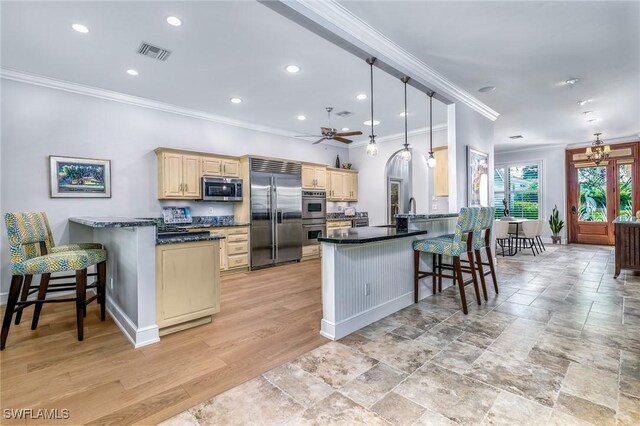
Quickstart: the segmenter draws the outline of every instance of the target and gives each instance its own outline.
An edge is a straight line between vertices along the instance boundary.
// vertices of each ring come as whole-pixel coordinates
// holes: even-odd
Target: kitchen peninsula
[[[220,268],[219,241],[225,237],[216,233],[203,232],[186,235],[170,235],[166,238],[158,238],[157,231],[158,219],[139,219],[115,217],[71,217],[69,229],[71,242],[90,241],[103,243],[109,255],[107,264],[107,310],[115,322],[136,348],[158,342],[161,334],[183,328],[190,322],[199,324],[219,310],[219,282]],[[184,279],[184,271],[188,271],[190,279]],[[206,288],[201,283],[206,281],[212,284]],[[211,261],[204,262],[203,256]]]
[[[454,233],[457,214],[441,214],[413,216],[406,231],[398,231],[393,227],[368,227],[331,230],[326,237],[318,238],[322,245],[322,286],[323,318],[321,322],[321,334],[329,339],[336,340],[389,315],[413,303],[413,241],[418,239]],[[426,288],[420,287],[420,299],[428,294]],[[420,268],[424,270],[430,267],[430,262]]]

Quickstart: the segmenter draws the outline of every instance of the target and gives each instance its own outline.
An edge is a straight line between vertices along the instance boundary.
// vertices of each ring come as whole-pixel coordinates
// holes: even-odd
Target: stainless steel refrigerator
[[[300,260],[302,256],[302,241],[303,237],[302,220],[301,163],[280,160],[252,157],[250,161],[251,209],[251,264],[252,268],[274,265],[280,263]]]

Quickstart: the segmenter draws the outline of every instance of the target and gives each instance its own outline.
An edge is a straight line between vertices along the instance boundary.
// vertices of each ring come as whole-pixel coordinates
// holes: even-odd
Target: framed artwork
[[[53,198],[111,198],[111,179],[110,160],[106,160],[53,156],[49,156],[50,164],[50,196]]]
[[[467,169],[468,191],[468,207],[489,207],[489,184],[488,180],[489,160],[489,155],[467,145]]]

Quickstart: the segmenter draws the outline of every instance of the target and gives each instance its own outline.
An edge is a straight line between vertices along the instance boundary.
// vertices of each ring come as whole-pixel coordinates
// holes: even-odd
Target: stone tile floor
[[[475,305],[472,286],[468,286],[469,315],[462,315],[457,288],[451,287],[336,342],[331,342],[199,405],[167,421],[165,425],[211,424],[318,425],[444,425],[467,424],[498,425],[640,425],[640,277],[625,273],[613,280],[613,251],[608,247],[571,245],[547,247],[547,251],[535,257],[525,252],[513,258],[498,258],[499,295],[491,291],[489,301],[480,306]]]

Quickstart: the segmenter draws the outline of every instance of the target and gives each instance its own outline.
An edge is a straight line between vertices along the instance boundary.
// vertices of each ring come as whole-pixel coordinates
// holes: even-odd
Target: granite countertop
[[[640,220],[639,220],[634,216],[626,215],[624,216],[619,216],[612,222],[615,224],[623,224],[640,226]]]
[[[203,241],[220,240],[226,238],[222,235],[218,234],[200,234],[190,235],[182,235],[170,237],[156,239],[156,245],[176,244],[194,242]]]
[[[232,224],[177,224],[173,226],[183,229],[206,228],[219,228],[242,227],[246,227],[251,225],[248,223],[236,223]]]
[[[156,221],[151,220],[110,216],[103,217],[70,217],[69,221],[95,228],[113,228],[136,227],[156,226]]]
[[[357,218],[356,216],[352,216],[346,217],[347,216],[343,217],[328,217],[326,218],[326,222],[333,222],[346,221],[350,221]]]
[[[318,238],[319,242],[338,244],[361,244],[379,241],[387,240],[427,234],[426,230],[414,230],[406,232],[399,232],[394,228],[370,227],[360,227],[341,230],[335,230],[329,231],[327,236]]]
[[[402,218],[422,220],[431,219],[458,217],[460,215],[457,213],[443,213],[439,214],[397,214],[393,216],[396,218]]]

